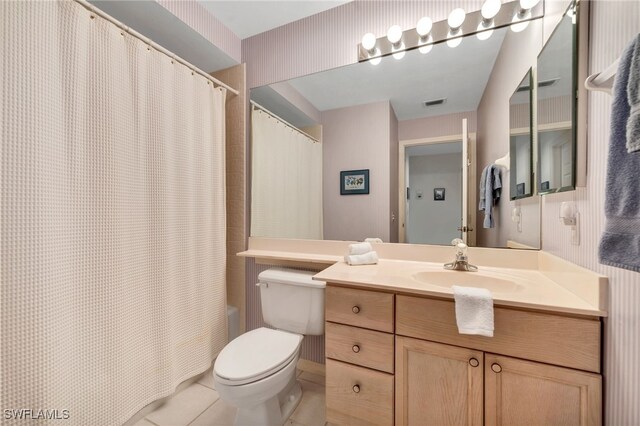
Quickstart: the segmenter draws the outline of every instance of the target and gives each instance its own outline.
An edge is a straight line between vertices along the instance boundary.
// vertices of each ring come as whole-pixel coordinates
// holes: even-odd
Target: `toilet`
[[[238,408],[234,425],[283,425],[297,406],[302,396],[302,390],[296,379],[296,368],[303,335],[324,335],[324,298],[325,282],[312,280],[313,272],[295,270],[283,268],[271,268],[259,274],[259,283],[263,321],[273,328],[262,327],[243,334],[232,341],[221,351],[214,364],[214,373],[215,388],[221,399]]]

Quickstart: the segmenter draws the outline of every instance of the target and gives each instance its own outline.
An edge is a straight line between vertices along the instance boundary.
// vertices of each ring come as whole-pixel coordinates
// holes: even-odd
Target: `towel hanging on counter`
[[[634,134],[634,128],[640,133],[640,124],[634,125],[631,119],[640,120],[640,38],[639,33],[625,50],[621,57],[614,84],[611,121],[609,152],[607,169],[605,207],[606,224],[599,248],[599,259],[602,264],[640,272],[640,151],[635,150],[640,144],[636,139],[640,134]]]

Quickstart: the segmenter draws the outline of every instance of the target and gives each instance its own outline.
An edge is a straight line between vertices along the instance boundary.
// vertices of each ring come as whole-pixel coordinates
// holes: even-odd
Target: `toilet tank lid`
[[[326,288],[326,282],[314,280],[312,278],[317,272],[297,270],[285,268],[277,268],[271,268],[260,273],[258,277],[260,283],[276,283],[309,287],[322,288]]]

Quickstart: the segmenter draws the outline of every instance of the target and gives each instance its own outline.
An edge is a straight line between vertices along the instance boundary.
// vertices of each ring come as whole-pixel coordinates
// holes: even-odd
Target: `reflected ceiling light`
[[[476,36],[480,41],[486,40],[492,36],[494,30],[492,29],[493,25],[491,22],[489,26],[485,26],[484,20],[478,24]]]
[[[362,47],[370,54],[368,55],[373,55],[375,51],[376,42],[376,38],[374,34],[372,33],[366,33],[362,38],[362,42],[361,40]]]
[[[527,28],[529,24],[529,20],[531,19],[531,9],[522,11],[515,13],[512,20],[512,24],[510,26],[511,30],[516,33],[521,32]]]
[[[462,41],[462,37],[456,37],[454,38],[450,38],[446,41],[447,45],[451,48],[454,48],[460,45]]]
[[[404,43],[401,43],[398,49],[393,49],[394,51],[396,50],[398,51],[392,54],[392,56],[395,58],[393,59],[399,60],[403,58],[405,56],[406,52]]]
[[[387,38],[388,40],[393,46],[395,48],[399,47],[399,44],[402,38],[402,30],[400,26],[398,25],[393,25],[388,29],[387,34]]]
[[[432,29],[433,25],[432,20],[428,17],[422,17],[417,23],[416,30],[422,42],[426,41],[426,39],[429,35]]]
[[[370,59],[368,62],[372,65],[377,65],[381,63],[382,57],[377,57]]]
[[[421,44],[425,44],[421,46],[418,49],[421,54],[426,54],[430,52],[432,50],[433,46],[433,40],[432,36],[430,36]]]

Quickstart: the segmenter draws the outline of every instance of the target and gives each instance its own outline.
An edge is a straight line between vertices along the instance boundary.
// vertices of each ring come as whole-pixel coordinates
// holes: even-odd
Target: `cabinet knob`
[[[358,353],[360,352],[360,348],[359,345],[353,345],[352,349],[354,353]]]
[[[352,389],[354,393],[359,393],[360,391],[360,386],[356,384],[357,385],[354,385]]]
[[[476,358],[472,358],[469,360],[469,364],[473,367],[477,367],[479,366],[479,362]]]
[[[491,366],[491,369],[496,373],[500,373],[502,370],[501,366],[499,364],[495,363],[494,362]]]
[[[356,305],[352,307],[352,312],[356,314],[358,314],[360,311],[360,307]]]

